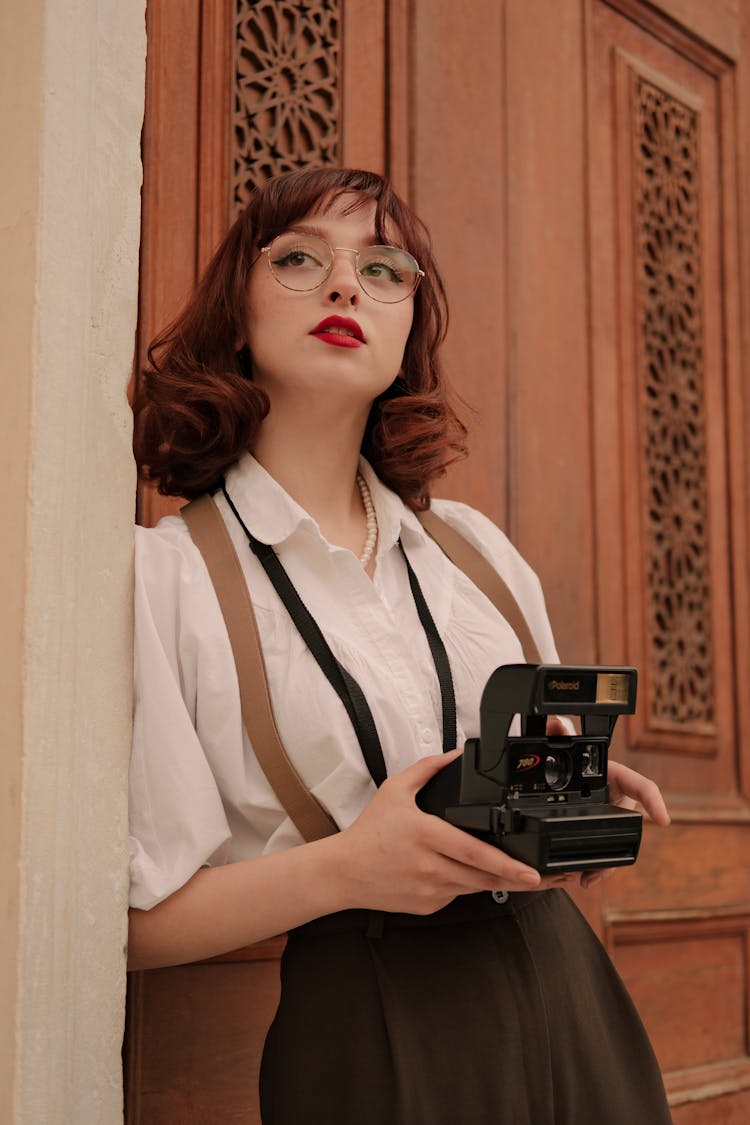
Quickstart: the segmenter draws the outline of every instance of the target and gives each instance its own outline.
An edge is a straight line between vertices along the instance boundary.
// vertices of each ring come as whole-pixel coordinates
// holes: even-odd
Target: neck
[[[356,482],[359,455],[365,419],[338,419],[335,426],[318,425],[315,418],[288,415],[273,408],[262,424],[252,452],[256,459],[285,490],[318,524],[327,540],[360,553],[364,519],[361,497]]]

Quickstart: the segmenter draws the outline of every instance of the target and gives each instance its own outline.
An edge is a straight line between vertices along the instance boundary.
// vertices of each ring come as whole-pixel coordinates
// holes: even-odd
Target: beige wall
[[[0,929],[0,1122],[34,1125],[108,1123],[121,1120],[120,1047],[123,1015],[126,878],[126,776],[130,713],[130,580],[134,478],[125,390],[132,360],[136,314],[141,166],[139,148],[145,65],[144,0],[122,4],[115,0],[5,0],[0,7],[0,122],[4,172],[0,180],[0,322],[2,349],[0,416],[0,487],[3,515],[0,561],[0,705],[4,734],[0,822],[2,869]]]

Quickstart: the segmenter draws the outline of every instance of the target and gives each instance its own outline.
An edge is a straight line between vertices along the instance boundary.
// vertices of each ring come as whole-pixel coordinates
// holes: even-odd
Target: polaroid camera
[[[624,866],[636,861],[642,833],[642,815],[610,804],[607,771],[609,746],[617,715],[634,713],[638,673],[631,667],[520,665],[502,665],[490,676],[480,702],[480,738],[467,740],[463,756],[437,774],[417,795],[417,806],[491,843],[544,874]],[[580,733],[560,735],[546,733],[547,716],[580,716]],[[510,735],[514,717],[520,715],[520,733]]]

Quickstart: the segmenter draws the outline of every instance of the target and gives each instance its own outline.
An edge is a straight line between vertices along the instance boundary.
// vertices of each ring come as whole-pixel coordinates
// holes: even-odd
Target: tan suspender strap
[[[446,555],[485,595],[495,606],[512,628],[521,642],[525,658],[529,662],[539,664],[544,663],[520,606],[504,580],[484,556],[457,531],[431,510],[416,513],[424,528],[440,547]]]
[[[282,806],[306,841],[310,841],[331,835],[338,831],[337,825],[310,792],[287,756],[279,735],[273,714],[266,672],[254,610],[238,557],[224,521],[211,497],[206,494],[180,510],[193,540],[203,557],[216,592],[231,644],[238,677],[243,721],[261,769]]]

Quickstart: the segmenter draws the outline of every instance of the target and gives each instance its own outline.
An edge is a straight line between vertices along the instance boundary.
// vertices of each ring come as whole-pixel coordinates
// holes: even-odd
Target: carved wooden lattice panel
[[[649,666],[651,721],[661,726],[713,723],[712,636],[708,546],[708,498],[705,480],[706,446],[699,200],[698,113],[641,76],[634,83],[634,186],[638,319],[641,342],[642,443],[643,469],[642,499],[646,555],[646,641]]]
[[[340,104],[341,0],[298,0],[294,3],[283,0],[236,0],[234,47],[232,206],[235,213],[245,205],[250,188],[271,176],[310,166],[338,163],[340,146]]]

